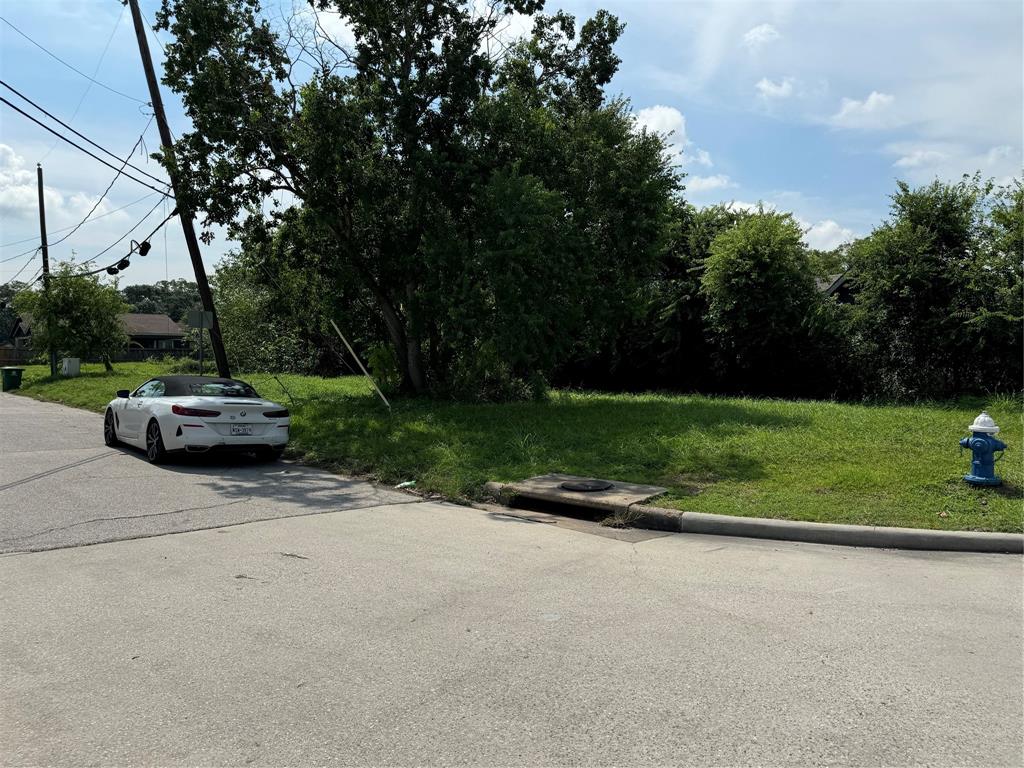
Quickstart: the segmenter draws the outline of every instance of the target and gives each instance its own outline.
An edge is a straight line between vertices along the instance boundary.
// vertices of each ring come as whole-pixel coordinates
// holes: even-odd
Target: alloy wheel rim
[[[108,441],[108,443],[113,436],[113,421],[110,415],[108,414],[105,420],[105,435]]]
[[[154,425],[149,428],[147,435],[147,452],[151,458],[157,456],[157,446],[158,434],[156,425]]]

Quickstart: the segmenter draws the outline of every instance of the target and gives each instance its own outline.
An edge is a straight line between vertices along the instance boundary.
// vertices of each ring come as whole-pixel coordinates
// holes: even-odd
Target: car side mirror
[[[117,390],[116,395],[117,398],[129,398],[130,394],[129,390],[125,389]]]

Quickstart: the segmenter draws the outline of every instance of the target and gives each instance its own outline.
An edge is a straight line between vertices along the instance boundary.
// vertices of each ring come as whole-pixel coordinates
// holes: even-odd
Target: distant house
[[[186,349],[185,330],[177,323],[165,314],[152,314],[126,313],[120,315],[121,322],[129,339],[128,350],[173,351]],[[32,321],[31,316],[25,315],[17,318],[8,335],[7,341],[16,349],[26,349],[30,347]]]
[[[129,348],[152,350],[176,350],[186,348],[185,331],[180,325],[164,314],[150,314],[128,313],[120,316],[122,322],[129,339]]]
[[[837,303],[848,304],[853,303],[853,288],[848,280],[847,273],[845,272],[820,278],[815,279],[817,289],[823,296],[828,297],[835,296]]]

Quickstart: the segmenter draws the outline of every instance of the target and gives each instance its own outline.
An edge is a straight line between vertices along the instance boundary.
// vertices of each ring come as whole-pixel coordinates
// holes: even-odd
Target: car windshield
[[[199,396],[226,397],[258,397],[257,393],[250,385],[237,381],[229,382],[205,382],[188,384],[191,394]]]

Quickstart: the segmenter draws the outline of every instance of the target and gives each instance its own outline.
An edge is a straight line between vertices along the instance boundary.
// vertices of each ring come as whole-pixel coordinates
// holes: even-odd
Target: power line
[[[146,24],[152,36],[166,56],[166,48],[156,33],[155,27],[150,23],[148,19],[140,8],[139,12]]]
[[[127,255],[109,265],[92,270],[67,276],[78,277],[90,276],[104,272],[115,274],[119,271],[125,269],[129,266],[128,259],[138,250],[139,255],[144,256],[149,250],[148,246],[145,250],[142,250],[142,244],[148,244],[149,239],[179,212],[175,208],[145,237],[138,244],[134,241]],[[164,201],[160,200],[157,204],[158,206]],[[152,213],[155,207],[149,212]],[[132,229],[137,228],[138,224]]]
[[[85,217],[64,236],[49,245],[51,247],[64,241],[74,234],[80,227],[88,221],[91,216],[106,197],[122,173],[127,162],[127,158],[131,157],[132,155],[142,142],[145,132],[151,123],[153,118],[151,117],[149,122],[126,157],[121,167],[107,186]]]
[[[0,15],[0,21],[2,21],[24,38],[41,50],[66,67],[95,84],[111,92],[140,104],[148,104],[148,102],[129,95],[111,87],[91,77],[67,62],[34,40],[19,29],[7,19]]]
[[[102,256],[111,250],[131,234],[148,219],[161,203],[161,199],[149,210],[145,216],[141,219],[130,229],[123,235],[106,248],[86,261],[92,261]],[[173,213],[176,213],[176,208]]]
[[[72,146],[113,170],[117,171],[120,169],[86,149],[60,133],[41,122],[4,98],[0,96],[0,101],[13,109]],[[167,193],[127,173],[123,173],[124,176],[147,188],[166,196]]]
[[[0,264],[6,263],[20,258],[31,253],[35,253],[41,249],[40,245],[36,247],[25,251],[15,255],[2,260],[0,260]]]
[[[4,80],[0,79],[0,86],[4,87],[68,130],[94,147],[105,153],[109,156],[117,160],[121,160],[120,156],[112,152],[89,138],[74,128],[16,89]],[[165,180],[149,173],[145,170],[128,162],[128,166],[151,179],[159,183],[165,183]]]
[[[135,200],[120,207],[94,217],[90,219],[90,222],[94,222],[102,218],[112,215],[152,197],[156,193],[151,192]],[[9,247],[22,244],[33,241],[38,240],[38,235],[20,240],[0,244],[0,248]],[[47,232],[48,237],[63,232],[81,225],[72,225]],[[19,257],[15,256],[6,260],[12,260]],[[0,263],[4,263],[1,259]]]
[[[125,8],[123,5],[121,11],[110,33],[91,76],[93,77],[97,75],[119,26],[124,16]],[[91,80],[86,86],[81,95],[68,122],[73,122],[80,110],[93,84]],[[49,156],[57,145],[55,140],[46,152],[37,162],[40,163]]]
[[[0,286],[1,287],[8,285],[14,282],[18,277],[32,262],[41,248],[36,248],[23,266],[8,280]]]

